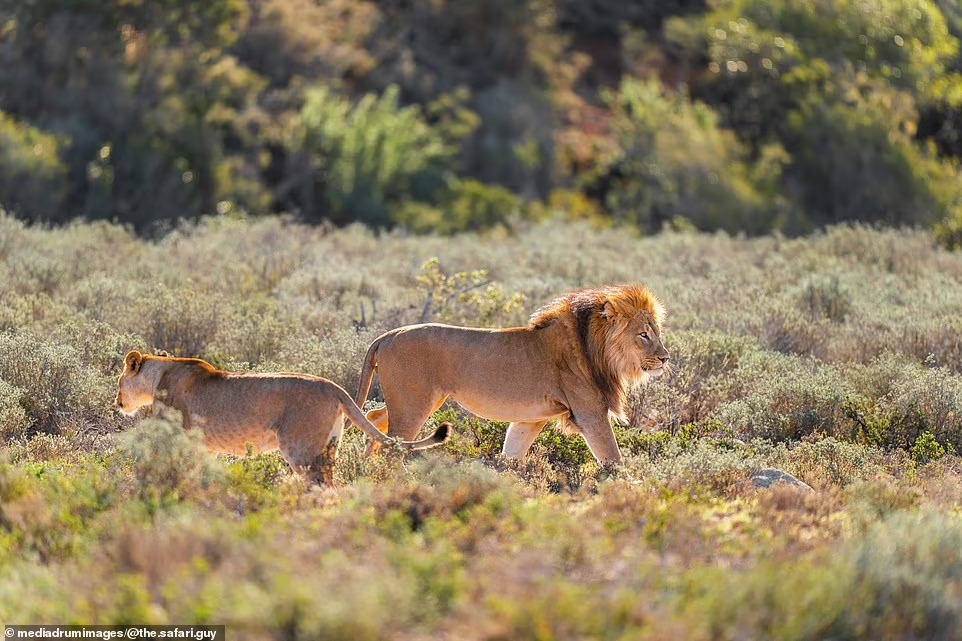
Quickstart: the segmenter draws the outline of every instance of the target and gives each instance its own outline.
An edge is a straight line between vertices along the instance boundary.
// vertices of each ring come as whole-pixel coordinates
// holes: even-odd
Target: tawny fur
[[[219,370],[203,360],[143,354],[134,350],[126,356],[124,371],[120,377],[116,405],[125,413],[129,414],[158,400],[182,412],[184,428],[200,429],[211,452],[242,454],[251,449],[256,453],[280,450],[294,471],[308,476],[314,481],[330,484],[342,427],[342,417],[346,417],[381,444],[394,442],[370,423],[345,390],[329,380],[304,374],[280,373],[235,373]],[[441,444],[447,437],[449,426],[444,423],[432,436],[417,442],[401,442],[407,449],[423,449]]]
[[[548,421],[559,421],[584,437],[597,461],[607,464],[621,461],[608,416],[623,414],[627,389],[661,374],[669,356],[660,339],[666,309],[656,296],[641,285],[623,285],[576,291],[556,299],[533,314],[527,327],[496,329],[475,329],[432,324],[406,326],[388,332],[372,342],[365,359],[356,401],[361,405],[366,399],[376,370],[387,407],[367,414],[377,427],[406,439],[417,433],[426,418],[449,398],[483,418],[510,422],[503,451],[507,456],[522,457]]]

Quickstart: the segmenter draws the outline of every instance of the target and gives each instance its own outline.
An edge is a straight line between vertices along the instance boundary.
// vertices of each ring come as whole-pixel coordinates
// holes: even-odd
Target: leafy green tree
[[[368,94],[355,104],[329,88],[319,87],[309,91],[291,144],[293,151],[304,155],[310,168],[309,176],[302,185],[302,197],[306,215],[344,223],[356,220],[381,227],[391,224],[391,209],[407,200],[430,200],[445,187],[445,171],[456,150],[439,133],[427,124],[420,108],[416,105],[400,107],[398,87],[390,87],[380,96]]]
[[[918,147],[911,139],[918,119],[911,96],[859,74],[848,77],[842,76],[832,83],[825,94],[814,95],[787,118],[787,145],[796,152],[785,174],[787,188],[808,217],[808,227],[849,220],[871,220],[893,225],[931,225],[945,217],[951,209],[954,196],[940,188],[940,182],[960,180],[958,173]]]
[[[612,128],[618,145],[611,158],[604,159],[588,189],[602,188],[601,199],[611,216],[649,231],[658,231],[663,225],[684,219],[702,229],[716,229],[762,231],[773,226],[774,204],[768,191],[781,168],[778,148],[770,148],[757,165],[751,164],[733,132],[721,128],[716,114],[707,104],[691,101],[685,93],[667,93],[658,81],[641,82],[625,79],[618,92],[607,92],[604,96],[614,115]]]
[[[55,217],[60,209],[65,193],[67,168],[59,158],[59,148],[61,141],[55,136],[48,134],[28,125],[17,122],[0,111],[0,201],[5,207],[26,217]]]
[[[257,185],[238,187],[235,183],[252,176],[257,183],[257,149],[238,158],[231,143],[243,136],[246,125],[239,115],[248,109],[260,85],[255,75],[236,66],[224,53],[244,20],[247,4],[242,0],[216,0],[199,4],[178,0],[113,0],[106,2],[59,0],[0,3],[0,23],[4,24],[3,45],[0,49],[0,107],[16,118],[61,137],[61,159],[69,169],[64,207],[60,211],[26,212],[25,216],[55,221],[80,216],[126,219],[142,227],[156,220],[212,213],[221,201],[249,199],[251,205],[265,204]]]
[[[920,110],[941,112],[952,98],[950,77],[960,48],[937,4],[927,0],[862,2],[855,0],[725,0],[699,18],[686,21],[702,24],[709,72],[695,94],[717,107],[725,123],[734,128],[756,156],[773,141],[783,145],[790,159],[782,176],[782,188],[793,204],[788,231],[803,232],[822,224],[845,220],[870,220],[896,224],[933,224],[954,210],[956,197],[950,183],[959,176],[951,163],[935,158],[925,145],[919,145]]]
[[[727,0],[703,17],[710,71],[716,80],[703,90],[710,103],[726,103],[725,117],[740,131],[756,140],[778,127],[785,112],[814,92],[821,91],[834,73],[849,67],[930,100],[944,90],[940,81],[958,52],[958,41],[950,34],[944,17],[935,4],[926,0],[879,0],[871,2],[851,0]]]

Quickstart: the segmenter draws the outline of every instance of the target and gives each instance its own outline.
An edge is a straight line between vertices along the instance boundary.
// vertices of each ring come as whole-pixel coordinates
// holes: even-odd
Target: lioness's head
[[[136,350],[128,353],[125,358],[124,370],[119,379],[119,388],[115,403],[118,409],[125,415],[133,415],[139,408],[153,404],[156,391],[157,382],[155,377],[143,372],[143,366],[147,357]]]

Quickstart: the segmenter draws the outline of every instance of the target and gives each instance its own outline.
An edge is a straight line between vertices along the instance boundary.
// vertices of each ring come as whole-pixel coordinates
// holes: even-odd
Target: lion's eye
[[[647,332],[641,332],[639,335],[642,339],[647,340],[649,340],[649,336]]]

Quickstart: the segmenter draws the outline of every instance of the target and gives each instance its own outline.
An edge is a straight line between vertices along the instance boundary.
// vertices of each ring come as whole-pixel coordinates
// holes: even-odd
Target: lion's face
[[[655,378],[661,376],[670,357],[669,353],[662,343],[659,328],[649,314],[643,313],[637,315],[628,322],[626,327],[616,339],[621,352],[627,357],[635,361],[620,371],[632,374],[633,378],[640,379]]]
[[[135,414],[139,408],[151,405],[154,401],[156,382],[151,380],[149,376],[142,374],[142,366],[145,358],[139,352],[133,351],[125,357],[125,368],[118,382],[118,392],[115,404],[122,413],[129,416]]]

